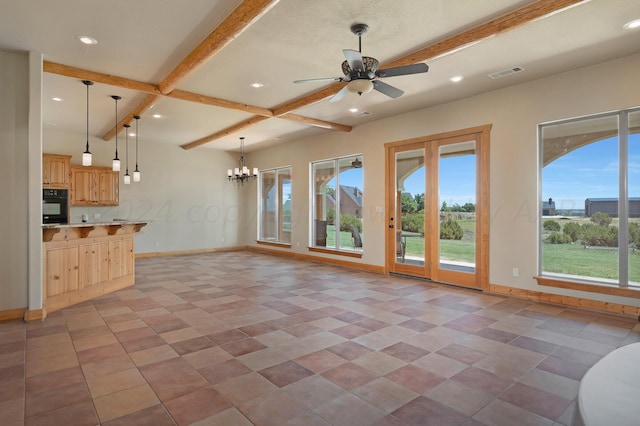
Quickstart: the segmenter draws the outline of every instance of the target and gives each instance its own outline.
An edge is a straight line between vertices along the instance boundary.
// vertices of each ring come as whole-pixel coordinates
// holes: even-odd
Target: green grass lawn
[[[543,270],[546,272],[575,275],[587,278],[618,279],[618,250],[614,248],[595,248],[585,249],[583,245],[577,244],[543,244]],[[463,229],[464,235],[462,240],[440,240],[441,259],[456,261],[475,262],[475,221],[471,219],[458,220]],[[402,232],[415,236],[406,238],[406,256],[424,257],[424,237],[417,233]],[[640,251],[629,255],[629,277],[631,282],[640,283]],[[340,234],[340,248],[348,250],[353,248],[351,233],[343,231]],[[335,247],[335,227],[330,224],[327,228],[327,247]],[[363,236],[363,243],[366,247],[366,242]]]
[[[464,219],[458,221],[464,232],[462,240],[440,240],[440,255],[441,259],[456,261],[471,262],[475,262],[475,219]],[[403,232],[403,234],[409,234],[415,236],[406,238],[406,255],[411,256],[424,257],[424,237],[416,233]]]
[[[354,249],[352,236],[350,232],[340,231],[340,249]],[[334,248],[336,247],[335,229],[335,225],[327,225],[327,247]],[[365,245],[363,238],[363,246]]]

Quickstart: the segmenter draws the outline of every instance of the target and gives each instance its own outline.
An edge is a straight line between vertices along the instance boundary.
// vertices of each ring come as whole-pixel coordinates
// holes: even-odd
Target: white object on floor
[[[581,380],[576,407],[572,424],[576,426],[640,426],[640,404],[637,399],[640,394],[640,343],[635,343],[612,351],[591,367]]]

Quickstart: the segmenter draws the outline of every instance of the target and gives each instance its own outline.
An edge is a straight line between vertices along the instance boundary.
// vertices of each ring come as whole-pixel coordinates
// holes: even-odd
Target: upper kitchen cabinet
[[[71,206],[115,206],[119,204],[119,174],[106,167],[93,167],[73,166],[71,169],[71,181],[70,202]]]
[[[44,188],[69,188],[71,175],[70,166],[71,155],[47,154],[43,154],[43,165],[42,182]]]

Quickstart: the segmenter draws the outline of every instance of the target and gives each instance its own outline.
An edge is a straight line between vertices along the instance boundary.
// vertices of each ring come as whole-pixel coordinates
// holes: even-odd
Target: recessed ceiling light
[[[640,19],[635,19],[623,25],[623,28],[626,29],[632,29],[639,28],[640,26]]]
[[[358,108],[352,107],[353,108],[349,108],[349,112],[354,113],[358,112]]]
[[[251,83],[250,86],[254,88],[261,88],[265,85],[263,83],[257,82],[253,82],[255,83]]]
[[[153,114],[152,117],[158,119],[156,118],[160,118],[163,117],[159,114]]]
[[[61,102],[64,100],[61,98],[57,97],[53,97],[52,100],[56,102]]]
[[[92,37],[84,35],[81,35],[77,36],[77,38],[78,40],[87,45],[95,45],[98,43],[96,39]]]
[[[455,76],[454,76],[449,79],[452,82],[456,83],[461,81],[465,78],[463,76],[459,75]]]

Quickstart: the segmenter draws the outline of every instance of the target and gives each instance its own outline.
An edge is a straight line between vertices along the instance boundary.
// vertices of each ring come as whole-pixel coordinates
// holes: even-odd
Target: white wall
[[[28,191],[29,165],[28,159],[29,137],[29,54],[9,52],[0,50],[0,122],[0,193],[3,199],[0,214],[0,310],[26,307],[28,294],[28,200],[25,195]]]
[[[140,182],[123,185],[123,178],[125,171],[123,144],[119,144],[119,152],[122,163],[120,175],[120,204],[116,207],[72,207],[70,221],[80,223],[82,214],[88,214],[90,221],[103,221],[119,218],[151,221],[136,236],[136,253],[177,251],[243,245],[244,241],[239,235],[245,224],[239,219],[238,188],[226,180],[226,169],[236,161],[235,157],[227,153],[204,148],[186,151],[179,147],[144,139],[142,118],[140,123],[139,154]],[[45,129],[43,137],[43,152],[72,155],[71,164],[80,164],[86,135],[64,133],[51,129]],[[90,148],[93,155],[93,166],[110,166],[115,148],[114,141],[106,142],[93,136],[90,140]],[[134,146],[129,140],[129,169],[130,175],[135,167]],[[102,215],[98,220],[95,214]]]
[[[538,242],[537,217],[539,209],[537,167],[537,125],[543,122],[585,115],[640,105],[640,87],[636,73],[640,66],[640,54],[484,94],[463,100],[357,126],[350,133],[334,132],[269,148],[252,154],[252,163],[262,169],[286,165],[293,166],[293,208],[292,251],[307,254],[309,211],[310,205],[308,179],[309,161],[363,152],[364,167],[364,211],[363,228],[364,254],[361,260],[347,259],[351,261],[383,266],[385,261],[384,218],[375,212],[377,206],[384,206],[384,143],[488,124],[492,124],[490,151],[491,228],[490,233],[490,283],[507,286],[614,302],[638,306],[639,300],[593,294],[538,286],[532,277],[537,274]],[[247,244],[255,240],[256,228],[252,222]],[[514,266],[521,270],[518,278],[511,276]],[[253,202],[252,209],[256,208],[255,197],[246,202]]]

